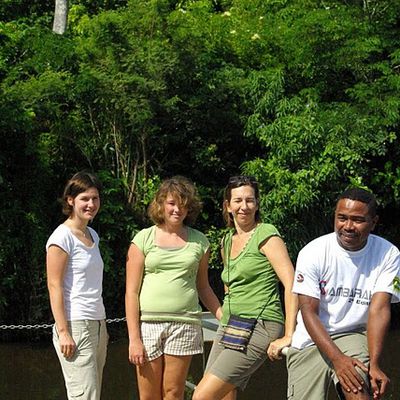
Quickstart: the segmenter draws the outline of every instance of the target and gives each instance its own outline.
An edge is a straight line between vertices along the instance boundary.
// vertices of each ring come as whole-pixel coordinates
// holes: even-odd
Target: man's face
[[[378,219],[378,216],[373,217],[369,214],[368,205],[359,201],[348,199],[340,199],[337,204],[335,214],[335,230],[340,246],[349,251],[356,251],[361,249],[365,246],[369,234],[374,229]]]

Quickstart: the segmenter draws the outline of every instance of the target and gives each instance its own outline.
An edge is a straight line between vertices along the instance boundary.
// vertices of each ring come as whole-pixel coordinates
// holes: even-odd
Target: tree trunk
[[[68,9],[68,0],[56,0],[55,3],[55,12],[53,26],[53,32],[54,32],[61,35],[65,33],[67,27]]]

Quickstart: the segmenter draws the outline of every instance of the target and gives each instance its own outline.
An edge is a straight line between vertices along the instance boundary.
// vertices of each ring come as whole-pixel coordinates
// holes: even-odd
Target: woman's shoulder
[[[152,226],[147,228],[145,228],[136,233],[133,237],[131,242],[134,244],[145,254],[147,253],[148,249],[152,247],[154,243],[154,235],[155,225]]]
[[[189,232],[191,232],[192,235],[195,235],[201,237],[206,237],[204,233],[200,231],[199,230],[189,226],[187,227]]]
[[[189,235],[190,239],[191,237],[193,241],[200,242],[207,245],[209,244],[209,240],[208,239],[204,233],[194,228],[190,227],[188,227]]]
[[[273,236],[276,236],[281,237],[281,236],[278,230],[274,225],[266,223],[260,223],[257,228],[254,236],[257,244],[257,247],[268,239]]]
[[[63,248],[68,247],[68,243],[72,241],[73,240],[73,236],[71,230],[64,224],[60,224],[52,233],[48,239],[46,245],[46,249],[47,249],[52,245],[56,245]]]
[[[99,240],[99,236],[95,230],[91,227],[87,226],[89,227],[87,227],[93,239],[98,242]]]
[[[68,236],[72,234],[71,230],[64,224],[61,224],[57,226],[52,233],[49,238],[49,240],[51,239]]]
[[[225,231],[221,239],[220,244],[222,248],[229,242],[227,241],[231,241],[233,236],[235,232],[235,229],[233,228],[227,228],[229,229],[225,229]]]
[[[257,231],[259,234],[276,235],[280,236],[280,234],[278,230],[274,225],[267,223],[260,223],[257,228]]]
[[[145,228],[142,229],[136,232],[133,237],[134,239],[137,238],[141,238],[150,236],[154,231],[155,227],[155,225],[152,225],[152,226]]]

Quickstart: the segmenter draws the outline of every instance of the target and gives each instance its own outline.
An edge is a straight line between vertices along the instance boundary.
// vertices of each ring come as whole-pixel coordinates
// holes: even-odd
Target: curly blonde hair
[[[174,176],[174,177],[164,180],[157,192],[148,209],[148,215],[153,222],[157,225],[163,224],[165,222],[164,217],[164,203],[169,194],[177,201],[180,206],[187,209],[187,215],[183,223],[186,225],[190,225],[194,224],[202,208],[202,203],[199,198],[197,190],[193,183],[188,178],[181,176]]]

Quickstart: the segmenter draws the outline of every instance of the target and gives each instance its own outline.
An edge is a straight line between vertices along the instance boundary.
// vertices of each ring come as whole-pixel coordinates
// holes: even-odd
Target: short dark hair
[[[229,227],[234,227],[234,222],[232,216],[228,211],[226,203],[231,201],[232,193],[232,189],[234,189],[243,186],[249,186],[253,188],[256,202],[259,204],[259,188],[258,183],[254,177],[250,176],[242,175],[230,177],[227,185],[224,190],[223,207],[223,218],[228,228]],[[255,217],[255,221],[260,223],[261,219],[259,208],[256,210]]]
[[[346,189],[339,197],[338,201],[342,199],[348,199],[361,202],[366,204],[368,208],[368,211],[371,217],[375,217],[377,213],[377,202],[375,197],[373,193],[361,188],[354,187]]]
[[[68,197],[76,198],[79,194],[84,192],[93,187],[97,189],[100,195],[103,186],[95,174],[85,171],[80,171],[72,176],[72,177],[67,183],[64,189],[63,195],[61,200],[62,206],[62,211],[64,215],[71,216],[73,210],[72,206],[68,204]]]
[[[190,179],[182,176],[174,176],[174,177],[164,180],[157,192],[148,209],[148,214],[151,220],[157,225],[164,224],[164,202],[169,195],[175,198],[181,206],[186,207],[188,212],[184,222],[185,225],[193,225],[195,222],[202,208],[202,202],[201,202],[196,188]]]

